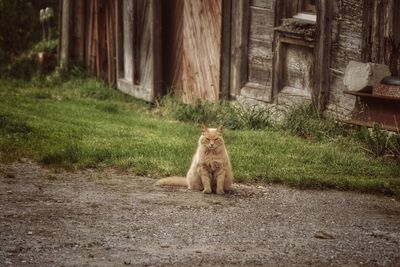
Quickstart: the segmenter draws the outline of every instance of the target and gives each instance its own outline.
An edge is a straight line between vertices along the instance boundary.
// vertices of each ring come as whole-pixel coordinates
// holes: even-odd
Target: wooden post
[[[373,10],[374,0],[364,0],[363,13],[363,30],[361,56],[361,60],[364,62],[371,62],[371,35],[372,25],[373,19],[371,10]]]
[[[62,2],[62,9],[61,16],[62,14],[61,23],[61,35],[60,54],[60,66],[63,70],[68,68],[69,57],[70,31],[70,0],[61,0]]]
[[[386,51],[388,59],[389,67],[392,75],[400,77],[400,21],[399,17],[400,5],[400,0],[389,0],[387,8],[388,16],[387,28],[388,46]]]
[[[232,23],[231,46],[231,57],[230,80],[230,92],[232,99],[239,95],[241,89],[247,81],[247,68],[248,46],[248,34],[249,28],[248,24],[249,20],[249,1],[245,0],[237,0],[232,2]]]
[[[222,17],[221,34],[220,71],[220,87],[219,98],[225,100],[229,100],[230,65],[231,35],[231,7],[232,3],[231,0],[222,0]]]
[[[94,36],[95,44],[95,48],[94,46],[95,52],[94,50],[95,58],[95,72],[97,77],[100,77],[100,66],[99,41],[99,17],[98,13],[99,11],[98,0],[95,0],[94,3],[94,10],[95,14],[94,19],[94,32],[95,38]]]
[[[118,81],[119,78],[124,78],[124,64],[123,57],[124,59],[123,50],[123,39],[124,41],[123,34],[123,5],[122,0],[117,0],[116,4],[115,13],[115,21],[116,19],[115,28],[115,38],[116,44],[115,42],[116,52],[116,80]]]
[[[332,12],[333,8],[333,1],[329,0],[319,0],[317,3],[317,23],[314,56],[315,54],[314,73],[315,80],[314,83],[314,87],[312,99],[315,106],[321,113],[325,108],[326,104],[328,103],[330,82],[330,60],[331,42],[332,24],[333,16]]]

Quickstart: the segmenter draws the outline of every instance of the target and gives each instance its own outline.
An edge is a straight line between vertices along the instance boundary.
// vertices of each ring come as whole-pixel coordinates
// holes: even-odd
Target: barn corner
[[[374,86],[379,84],[383,74],[366,86],[362,80],[355,90],[350,90],[344,80],[348,67],[350,62],[381,64],[388,68],[391,75],[398,77],[400,66],[400,27],[398,18],[400,5],[398,0],[375,1],[339,0],[282,0],[220,0],[196,1],[172,0],[167,2],[159,0],[117,0],[113,1],[97,0],[60,0],[61,12],[60,62],[80,62],[97,76],[124,92],[152,103],[158,97],[171,92],[187,103],[198,101],[227,99],[250,105],[267,105],[286,110],[303,103],[312,103],[321,111],[332,114],[338,119],[357,124],[370,126],[375,122],[381,123],[386,129],[397,130],[400,123],[400,103],[396,84],[386,84],[384,89],[375,90]]]

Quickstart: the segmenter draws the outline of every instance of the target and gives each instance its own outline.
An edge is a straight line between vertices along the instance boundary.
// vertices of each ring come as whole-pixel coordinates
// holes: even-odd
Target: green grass
[[[197,139],[200,131],[198,125],[160,117],[150,105],[110,89],[91,78],[74,78],[64,82],[58,76],[52,76],[43,81],[38,80],[30,83],[20,81],[0,80],[0,148],[2,161],[11,161],[23,156],[29,157],[43,164],[73,169],[91,167],[114,167],[142,175],[151,175],[159,177],[171,175],[185,175],[196,147]],[[287,131],[265,126],[263,130],[225,130],[225,141],[231,158],[236,181],[244,182],[259,181],[281,183],[302,188],[334,188],[338,189],[382,193],[400,197],[400,167],[393,161],[373,158],[365,153],[355,139],[345,137],[304,139],[294,136]],[[253,116],[250,121],[258,121],[259,116],[257,112],[251,111],[249,117]],[[243,129],[252,129],[251,124]],[[215,124],[221,122],[217,116]]]

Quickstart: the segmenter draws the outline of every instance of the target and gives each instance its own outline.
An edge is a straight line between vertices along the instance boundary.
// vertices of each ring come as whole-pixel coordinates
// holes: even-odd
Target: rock
[[[324,231],[316,231],[318,232],[314,233],[314,237],[316,238],[323,239],[334,239],[334,236],[331,234]]]
[[[354,61],[350,61],[347,66],[345,72],[343,80],[345,86],[347,90],[352,91],[359,91],[364,87],[370,85],[374,85],[378,83],[385,77],[391,74],[388,66],[387,65],[372,63],[363,63]]]

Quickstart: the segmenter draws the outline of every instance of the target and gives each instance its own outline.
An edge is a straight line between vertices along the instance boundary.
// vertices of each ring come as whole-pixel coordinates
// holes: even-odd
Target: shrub
[[[271,114],[270,110],[266,107],[258,106],[247,107],[227,102],[216,103],[208,102],[197,102],[193,104],[185,104],[175,99],[173,96],[170,95],[163,98],[157,103],[156,110],[157,114],[175,119],[179,121],[188,122],[201,123],[214,126],[219,125],[224,125],[224,127],[231,129],[249,129],[253,130],[258,129],[264,129],[272,125]]]
[[[384,156],[385,155],[389,155],[394,157],[399,158],[400,154],[400,135],[396,134],[390,135],[387,131],[383,130],[380,124],[374,123],[370,131],[366,126],[361,127],[358,133],[358,138],[363,143],[364,149],[376,157]]]
[[[305,138],[314,138],[321,139],[325,137],[328,138],[334,138],[345,135],[344,128],[331,117],[324,117],[318,112],[314,106],[310,105],[302,105],[288,112],[285,117],[282,124],[282,128],[297,136]]]

